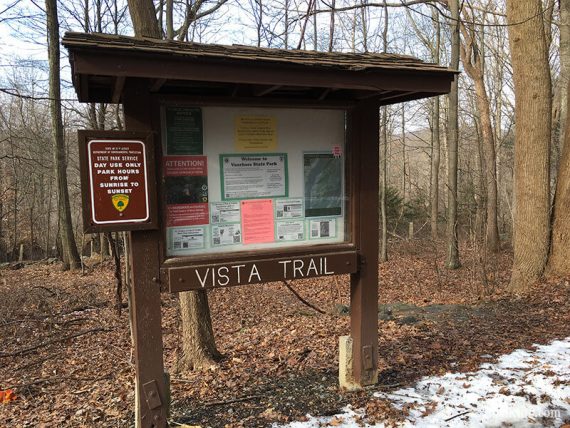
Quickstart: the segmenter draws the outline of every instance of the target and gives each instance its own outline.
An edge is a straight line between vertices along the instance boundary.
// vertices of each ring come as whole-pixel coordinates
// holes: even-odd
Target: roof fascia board
[[[386,70],[356,71],[267,64],[263,63],[252,64],[233,60],[191,60],[170,55],[148,54],[143,55],[111,52],[100,49],[72,49],[73,53],[73,73],[81,75],[122,76],[128,77],[155,78],[248,84],[281,85],[343,89],[414,91],[430,93],[447,93],[456,74],[451,71]]]

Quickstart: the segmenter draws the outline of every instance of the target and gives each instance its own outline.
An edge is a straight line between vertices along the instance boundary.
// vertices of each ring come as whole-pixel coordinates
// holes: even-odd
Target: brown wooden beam
[[[156,79],[152,85],[151,84],[150,92],[158,92],[166,82],[168,80],[164,78],[158,78],[160,79]]]
[[[173,292],[206,289],[263,283],[342,274],[353,273],[357,271],[357,255],[356,250],[342,252],[324,253],[311,251],[307,254],[285,257],[256,258],[255,260],[241,260],[235,257],[231,262],[223,263],[193,264],[189,266],[165,268],[168,286],[168,291]]]
[[[264,87],[254,89],[253,94],[255,97],[261,97],[270,93],[282,87],[281,85],[274,85],[270,86]]]
[[[329,94],[332,90],[331,88],[325,88],[320,94],[318,97],[318,101],[323,101]]]
[[[356,385],[362,386],[374,384],[377,380],[378,368],[378,237],[378,216],[374,213],[378,213],[379,185],[379,106],[377,101],[370,100],[358,104],[348,115],[348,142],[351,152],[351,169],[353,173],[353,232],[359,255],[359,271],[351,275],[351,291],[350,295],[351,307],[352,371],[353,380]]]
[[[168,406],[167,389],[164,372],[161,320],[160,277],[160,233],[157,229],[150,231],[130,231],[130,245],[132,265],[131,275],[132,279],[131,312],[134,341],[134,351],[136,374],[136,399],[138,403],[135,422],[137,427],[166,427]],[[148,91],[148,82],[137,79],[129,79],[125,86],[124,99],[125,125],[128,131],[153,131],[152,120],[153,111]]]
[[[360,101],[365,100],[376,97],[381,97],[381,95],[383,91],[370,91],[366,93],[362,93],[361,95],[356,95],[358,96],[354,97]]]
[[[126,78],[124,77],[126,76],[119,76],[115,79],[112,98],[112,103],[116,104],[120,101],[122,94]]]
[[[90,98],[89,83],[88,85],[89,76],[85,75],[78,75],[77,78],[79,82],[79,86],[78,97],[79,100],[85,99],[86,100]]]
[[[190,60],[169,55],[131,55],[86,50],[74,51],[74,73],[79,74],[104,75],[122,75],[132,77],[157,78],[250,84],[294,86],[348,89],[379,90],[387,89],[405,91],[448,92],[454,76],[452,72],[444,71],[380,70],[361,72],[352,70],[322,69],[279,64],[251,64],[199,60]]]
[[[225,106],[230,105],[246,105],[249,107],[272,107],[295,108],[310,108],[333,109],[344,109],[349,108],[355,105],[355,101],[351,100],[327,100],[319,101],[315,99],[305,98],[282,98],[260,97],[250,97],[234,96],[230,97],[214,96],[199,96],[169,95],[161,94],[158,100],[166,102],[191,104],[204,106],[215,105]]]
[[[383,102],[393,99],[398,98],[404,98],[410,95],[414,94],[418,91],[402,91],[404,92],[400,92],[394,93],[390,95],[385,96],[381,96],[380,100]]]
[[[434,94],[428,94],[421,92],[412,92],[407,95],[399,97],[392,97],[388,100],[385,100],[380,97],[379,98],[380,105],[387,105],[416,100],[419,99],[423,99],[429,97],[434,96]],[[440,95],[439,93],[435,95]]]

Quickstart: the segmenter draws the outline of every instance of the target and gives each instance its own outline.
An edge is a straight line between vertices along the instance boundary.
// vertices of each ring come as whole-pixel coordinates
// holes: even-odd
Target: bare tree
[[[570,222],[567,215],[570,207],[570,146],[568,142],[570,138],[570,131],[568,127],[568,97],[570,89],[569,71],[570,65],[570,2],[562,0],[559,4],[560,12],[560,70],[558,87],[567,87],[567,91],[562,90],[560,97],[559,143],[561,154],[559,160],[554,200],[551,251],[548,264],[548,270],[550,274],[561,275],[567,275],[570,271],[570,260],[567,256],[567,251],[569,247],[570,229]]]
[[[195,369],[209,366],[220,357],[215,345],[207,294],[205,290],[180,293],[179,299],[182,318],[182,357],[180,361],[180,369]],[[149,14],[149,9],[152,4],[152,0],[129,0],[129,9],[135,25],[135,34],[139,37],[160,37],[160,32],[154,10]]]
[[[161,32],[156,18],[154,5],[152,0],[128,0],[128,4],[132,22],[133,24],[135,35],[138,37],[144,37],[161,38]]]
[[[549,152],[551,133],[551,81],[547,45],[542,14],[543,10],[541,0],[507,0],[507,13],[509,38],[512,61],[516,104],[515,109],[515,162],[514,166],[515,182],[514,259],[510,287],[513,292],[524,292],[542,275],[547,259],[549,246],[550,220],[549,207],[550,203],[549,182]]]
[[[49,90],[51,121],[51,129],[53,144],[55,173],[57,180],[58,208],[60,237],[62,246],[64,267],[71,269],[80,268],[80,259],[75,240],[72,223],[67,181],[67,163],[61,112],[60,67],[59,26],[56,0],[46,0],[46,8],[48,43],[49,69]]]
[[[448,180],[447,235],[447,259],[446,266],[451,269],[460,268],[458,234],[457,229],[458,167],[458,77],[457,75],[451,86],[451,90],[449,95],[448,118],[447,152],[448,162]],[[455,69],[459,68],[460,47],[459,8],[458,0],[449,0],[448,4],[451,12],[451,21],[450,25],[452,29],[451,44],[451,55],[450,68]]]
[[[568,217],[570,210],[570,131],[567,126],[565,137],[565,141],[562,148],[562,153],[559,164],[558,174],[554,202],[552,234],[551,250],[548,267],[550,274],[561,275],[568,275],[570,272],[570,259],[568,256],[568,250],[570,247],[570,221]],[[570,84],[567,89],[570,91]]]
[[[498,213],[498,200],[495,143],[495,135],[492,125],[490,103],[485,82],[484,55],[484,42],[480,43],[477,39],[473,10],[472,8],[470,13],[464,9],[464,19],[461,23],[461,31],[463,35],[463,41],[460,46],[461,57],[464,68],[474,85],[476,103],[480,125],[480,130],[482,141],[482,151],[484,155],[483,169],[485,178],[485,199],[486,215],[485,219],[486,231],[485,241],[488,249],[493,252],[499,250]],[[480,37],[484,36],[484,27],[479,30]]]

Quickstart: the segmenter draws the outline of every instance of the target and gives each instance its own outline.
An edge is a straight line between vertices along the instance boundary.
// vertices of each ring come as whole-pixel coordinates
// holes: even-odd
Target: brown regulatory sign
[[[96,138],[85,138],[83,149],[82,176],[87,179],[83,186],[84,196],[84,216],[85,228],[90,231],[125,230],[131,230],[133,225],[144,223],[149,223],[152,211],[150,193],[148,148],[146,139]]]

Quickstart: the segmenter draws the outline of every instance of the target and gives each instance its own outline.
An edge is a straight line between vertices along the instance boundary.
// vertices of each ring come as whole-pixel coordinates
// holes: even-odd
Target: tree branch
[[[322,314],[325,314],[326,312],[315,306],[307,301],[296,292],[288,282],[289,281],[282,281],[285,286],[303,303],[307,306],[316,311]]]

